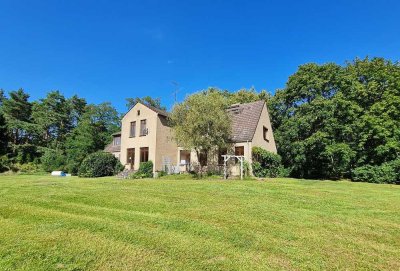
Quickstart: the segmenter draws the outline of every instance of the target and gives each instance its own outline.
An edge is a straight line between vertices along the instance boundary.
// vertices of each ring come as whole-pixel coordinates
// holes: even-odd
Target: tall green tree
[[[285,88],[277,91],[275,95],[270,99],[269,106],[279,154],[282,156],[284,164],[292,169],[292,175],[296,177],[321,178],[337,178],[348,177],[351,170],[357,166],[368,164],[380,164],[394,159],[399,156],[400,139],[399,134],[400,128],[399,124],[400,70],[400,65],[380,58],[367,59],[357,59],[343,67],[333,63],[318,65],[313,63],[300,66],[297,72],[289,78]]]
[[[6,121],[0,109],[0,156],[1,156],[7,153],[8,142],[9,140],[7,128]]]
[[[99,150],[103,150],[105,146],[110,142],[112,133],[120,130],[120,119],[118,113],[110,103],[103,103],[98,105],[88,105],[76,128],[74,128],[69,136],[68,136],[66,144],[67,166],[69,172],[76,174],[83,159],[88,155]]]
[[[189,96],[181,103],[175,105],[170,116],[173,127],[174,135],[178,145],[188,149],[194,149],[197,155],[199,162],[201,153],[207,155],[213,149],[226,147],[229,141],[231,134],[231,130],[230,119],[226,111],[228,104],[227,100],[218,91],[203,91]],[[200,173],[203,165],[200,162]]]
[[[5,154],[7,151],[8,141],[9,141],[7,128],[6,121],[3,114],[2,107],[3,102],[5,98],[4,91],[3,89],[0,89],[0,156]]]
[[[72,129],[71,108],[69,101],[58,91],[53,91],[48,93],[45,98],[33,103],[32,112],[32,118],[40,143],[46,147],[59,148],[64,143],[67,133]]]
[[[5,100],[5,93],[3,89],[0,89],[0,109],[2,105],[4,100]]]
[[[32,135],[34,131],[34,126],[31,121],[31,113],[32,105],[29,101],[29,95],[21,89],[17,91],[11,91],[8,98],[3,99],[2,110],[4,116],[9,137],[10,137],[10,143],[12,150],[12,156],[18,157],[18,161],[22,163],[24,162],[31,161],[37,155],[36,150],[36,146],[32,144]]]
[[[87,107],[87,103],[85,99],[83,98],[79,98],[76,94],[69,99],[70,111],[70,118],[72,127],[76,127],[78,123],[85,111]]]

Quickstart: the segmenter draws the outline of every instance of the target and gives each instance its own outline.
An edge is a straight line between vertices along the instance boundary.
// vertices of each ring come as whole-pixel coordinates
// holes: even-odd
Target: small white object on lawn
[[[62,171],[52,171],[51,174],[51,176],[55,176],[64,177],[67,175]]]

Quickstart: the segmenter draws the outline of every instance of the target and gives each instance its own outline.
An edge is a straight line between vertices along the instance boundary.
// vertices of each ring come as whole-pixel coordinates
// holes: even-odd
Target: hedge
[[[356,182],[382,183],[393,184],[400,184],[400,159],[397,159],[390,162],[387,162],[379,166],[368,165],[356,168],[352,172],[352,180]]]

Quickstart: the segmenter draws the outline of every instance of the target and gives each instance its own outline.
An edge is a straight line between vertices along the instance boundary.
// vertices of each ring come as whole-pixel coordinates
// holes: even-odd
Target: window
[[[186,165],[190,164],[190,151],[184,150],[180,150],[180,165]]]
[[[113,138],[113,144],[114,146],[118,146],[121,145],[121,137],[119,136],[117,136]]]
[[[237,146],[239,147],[235,147],[235,155],[238,156],[244,156],[244,146]]]
[[[140,126],[140,136],[144,136],[148,134],[146,122],[146,119],[142,120],[141,119]]]
[[[221,149],[219,149],[218,154],[218,165],[223,165],[224,163],[224,157],[223,159],[222,155],[226,155],[227,153],[227,149],[225,148]]]
[[[203,152],[200,153],[199,162],[201,166],[206,166],[207,164],[207,153]]]
[[[133,148],[128,148],[127,151],[127,164],[131,164],[129,165],[133,166],[135,161],[134,162],[135,158],[135,149]]]
[[[148,147],[141,147],[140,150],[140,162],[146,162],[148,161],[149,149]]]
[[[268,135],[268,127],[267,129],[264,125],[263,130],[263,137],[265,141],[269,142]]]
[[[137,116],[140,116],[140,110],[137,110]]]
[[[130,124],[130,137],[135,137],[136,131],[136,121],[132,122]]]

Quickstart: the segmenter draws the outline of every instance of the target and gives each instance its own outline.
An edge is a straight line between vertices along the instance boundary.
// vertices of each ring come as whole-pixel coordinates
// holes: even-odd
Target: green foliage
[[[90,154],[85,158],[80,166],[78,174],[79,177],[98,177],[111,176],[120,173],[115,170],[122,168],[118,165],[119,161],[112,154],[100,151]]]
[[[352,180],[358,182],[382,183],[395,184],[400,184],[400,159],[399,159],[384,163],[382,165],[378,166],[367,165],[356,168],[352,171]]]
[[[277,154],[275,154],[259,147],[252,147],[252,160],[253,158],[252,168],[254,176],[259,177],[278,177],[282,170],[281,157]]]
[[[158,171],[157,174],[157,178],[160,178],[168,175],[168,173],[166,171],[162,170],[163,171]]]
[[[134,98],[126,98],[127,103],[126,105],[128,109],[129,110],[134,107],[137,103],[141,103],[147,105],[166,111],[166,107],[161,104],[161,99],[159,98],[153,98],[149,96],[146,96],[142,98],[138,97]]]
[[[244,161],[243,165],[243,169],[244,177],[248,177],[250,176],[251,166],[249,162],[248,161]]]
[[[12,165],[11,160],[6,156],[8,155],[3,155],[1,156],[0,157],[0,173],[11,170],[12,169]]]
[[[350,171],[356,167],[367,165],[377,166],[395,159],[400,156],[400,65],[380,58],[367,59],[357,59],[342,66],[330,63],[322,65],[311,63],[300,66],[297,72],[289,78],[285,88],[277,91],[268,103],[275,138],[283,163],[287,168],[291,168],[291,176],[306,178],[326,178],[337,179],[350,176]]]
[[[17,152],[15,147],[21,144],[28,144],[32,142],[32,138],[30,135],[34,129],[34,128],[31,122],[31,116],[32,104],[28,100],[30,96],[21,89],[17,91],[11,91],[9,94],[10,98],[3,98],[2,103],[1,110],[5,119],[11,146],[14,154]]]
[[[8,151],[8,147],[9,137],[6,124],[6,121],[0,109],[0,111],[0,151],[0,156],[6,154]]]
[[[37,143],[44,147],[48,147],[59,148],[63,147],[63,144],[68,133],[72,130],[73,126],[71,115],[72,113],[72,106],[71,101],[67,99],[58,91],[54,91],[47,94],[45,98],[33,103],[32,112],[32,121],[34,125],[36,138],[37,138]]]
[[[40,154],[36,145],[27,143],[25,144],[15,145],[14,148],[14,155],[13,160],[18,163],[22,164],[32,162],[34,162],[38,160],[40,156]]]
[[[24,164],[17,163],[12,165],[12,171],[13,171],[24,174],[28,174],[43,173],[43,171],[41,165],[35,162],[30,162],[28,163],[22,163]]]
[[[223,148],[227,146],[231,135],[231,130],[230,119],[226,110],[228,102],[220,92],[208,90],[193,94],[189,96],[181,103],[175,105],[170,116],[170,119],[173,126],[174,136],[179,146],[189,149],[195,149],[198,159],[201,153],[207,155],[212,148]],[[199,169],[201,174],[203,165],[200,165]]]
[[[9,92],[8,97],[4,96],[4,91],[0,89],[0,134],[0,155],[8,154],[2,158],[5,164],[18,169],[19,165],[32,162],[38,163],[42,154],[49,155],[43,159],[45,163],[44,167],[48,170],[55,168],[64,168],[60,161],[59,153],[66,154],[64,161],[65,167],[69,172],[76,174],[83,159],[89,154],[102,149],[111,140],[111,134],[119,130],[120,121],[118,112],[108,103],[104,103],[97,105],[87,105],[85,100],[76,96],[67,99],[58,91],[49,92],[45,98],[29,103],[29,95],[21,89]],[[54,150],[52,154],[40,151],[41,149]],[[50,157],[58,157],[50,164]],[[10,160],[5,163],[5,159]]]
[[[130,179],[135,179],[148,178],[152,178],[153,176],[153,163],[150,159],[149,161],[140,163],[138,171],[137,171],[130,175],[129,176]]]
[[[346,176],[349,176],[350,174],[351,163],[355,156],[355,151],[352,150],[348,144],[344,143],[336,143],[331,145],[326,146],[325,151],[321,154],[327,159],[326,168],[327,170],[326,175],[336,179],[340,179]]]
[[[85,157],[89,154],[104,149],[111,139],[111,134],[119,129],[119,117],[117,111],[108,103],[104,103],[99,105],[89,105],[83,115],[82,115],[77,127],[72,130],[66,141],[67,167],[68,172],[75,174],[78,172],[80,165]]]
[[[56,171],[62,170],[65,171],[66,161],[66,156],[59,150],[47,149],[42,156],[40,160],[42,165],[43,170],[47,172]]]

